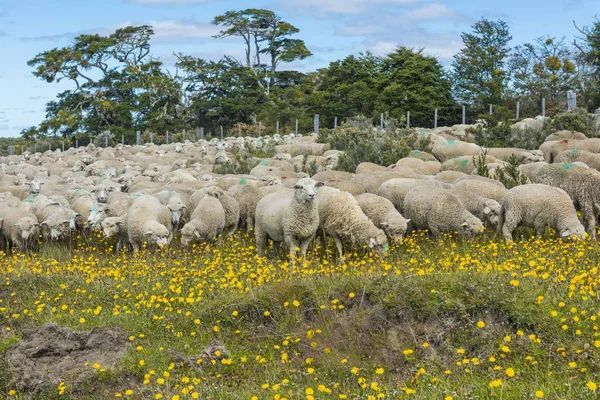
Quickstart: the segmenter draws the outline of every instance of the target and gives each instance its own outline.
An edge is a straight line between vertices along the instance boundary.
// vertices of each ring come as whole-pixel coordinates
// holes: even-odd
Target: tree
[[[228,11],[224,14],[215,17],[212,23],[225,28],[213,37],[220,38],[239,36],[244,40],[246,57],[246,67],[251,68],[255,73],[259,84],[267,94],[275,83],[277,68],[283,62],[291,62],[298,59],[303,59],[313,54],[306,47],[303,40],[289,38],[299,32],[298,28],[282,20],[280,16],[269,10],[259,9],[247,9],[240,11]],[[262,63],[260,58],[261,54],[266,54],[270,59],[268,65]],[[268,77],[265,88],[261,78],[263,74]]]
[[[514,72],[514,88],[519,95],[532,98],[535,104],[540,104],[542,98],[546,98],[548,109],[556,109],[560,103],[564,103],[567,91],[574,89],[576,85],[577,70],[575,64],[572,60],[571,50],[566,46],[564,37],[559,40],[552,37],[541,37],[536,39],[534,43],[526,43],[516,47],[510,61],[511,68]]]
[[[96,34],[77,36],[73,45],[42,52],[27,63],[36,70],[32,74],[50,83],[65,79],[71,81],[75,87],[58,95],[58,100],[47,103],[46,110],[46,120],[40,124],[39,133],[69,136],[82,129],[89,134],[99,133],[105,130],[131,135],[137,129],[142,129],[172,120],[179,98],[175,84],[170,76],[161,71],[161,63],[151,58],[149,40],[153,32],[151,26],[130,26],[117,30],[107,37]],[[168,86],[170,95],[164,91]]]
[[[585,102],[588,106],[589,110],[592,111],[600,106],[600,21],[597,17],[596,20],[590,27],[585,26],[582,28],[575,26],[582,36],[574,39],[574,45],[578,53],[576,57],[579,71],[579,76],[580,92],[583,96]]]
[[[398,47],[395,51],[389,54],[383,59],[382,72],[381,76],[378,80],[379,85],[377,107],[379,112],[388,112],[391,117],[401,120],[405,116],[407,111],[411,111],[411,119],[422,126],[428,126],[433,124],[434,110],[446,111],[454,104],[451,93],[451,85],[441,64],[433,57],[425,56],[422,49],[415,50],[407,47]],[[449,114],[441,112],[440,116]]]
[[[508,43],[512,39],[507,24],[503,20],[491,21],[483,18],[472,26],[474,32],[461,34],[464,46],[454,57],[452,65],[455,97],[459,102],[473,104],[476,108],[483,110],[487,104],[501,104],[505,96],[510,76],[505,66],[510,50]]]

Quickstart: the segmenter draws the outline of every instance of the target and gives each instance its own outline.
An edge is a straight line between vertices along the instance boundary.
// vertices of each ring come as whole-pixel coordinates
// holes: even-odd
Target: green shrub
[[[593,114],[588,113],[585,109],[580,108],[576,108],[576,109],[566,112],[558,114],[546,123],[551,129],[577,131],[589,135],[599,134],[595,131]]]

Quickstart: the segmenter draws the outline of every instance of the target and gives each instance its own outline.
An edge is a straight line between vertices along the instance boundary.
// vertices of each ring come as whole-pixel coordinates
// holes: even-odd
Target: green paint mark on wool
[[[446,142],[450,145],[454,145],[456,141],[457,140],[449,140]]]
[[[420,153],[420,151],[419,150],[415,150],[414,152],[413,150],[412,157],[418,157]]]
[[[467,160],[464,160],[460,163],[461,167],[466,168],[469,162],[468,158]]]
[[[247,178],[242,178],[239,183],[241,185],[245,185],[247,182]]]
[[[564,163],[563,166],[563,171],[567,171],[576,165],[572,163]]]
[[[22,201],[22,202],[27,203],[33,203],[35,202],[31,199],[25,199],[23,200]]]
[[[260,165],[268,166],[269,165],[268,161],[264,160],[260,162]]]
[[[426,132],[422,131],[420,133],[419,131],[419,136],[425,136],[426,134]]]

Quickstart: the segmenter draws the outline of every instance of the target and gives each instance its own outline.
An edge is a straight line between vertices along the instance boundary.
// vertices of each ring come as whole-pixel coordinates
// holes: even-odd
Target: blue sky
[[[22,129],[43,121],[45,103],[54,98],[57,93],[71,87],[67,83],[49,84],[35,78],[26,63],[38,53],[56,47],[68,46],[79,33],[95,33],[108,34],[118,28],[131,24],[151,24],[156,33],[152,41],[152,53],[169,66],[174,62],[173,51],[215,60],[226,54],[241,58],[243,51],[242,43],[235,39],[218,40],[210,38],[218,29],[209,23],[213,17],[226,11],[248,8],[265,8],[273,10],[300,29],[298,37],[304,39],[314,56],[283,67],[307,71],[326,66],[331,61],[366,50],[383,55],[399,44],[415,47],[424,47],[426,52],[437,57],[446,66],[461,47],[460,34],[481,17],[506,20],[510,26],[514,45],[548,34],[557,37],[566,36],[570,42],[577,33],[573,21],[580,26],[591,24],[596,14],[600,15],[600,0],[505,0],[496,2],[445,0],[271,0],[263,1],[211,0],[0,0],[0,137],[17,136]]]

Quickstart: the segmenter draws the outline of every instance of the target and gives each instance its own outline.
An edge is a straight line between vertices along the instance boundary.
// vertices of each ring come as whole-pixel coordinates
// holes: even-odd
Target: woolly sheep
[[[442,171],[435,175],[434,179],[441,182],[448,183],[450,184],[455,182],[458,179],[462,177],[469,176],[463,172],[457,171],[447,170],[449,171]]]
[[[553,159],[554,163],[559,163],[563,162],[568,163],[581,162],[594,169],[600,170],[600,154],[590,152],[578,149],[571,149],[560,153]]]
[[[365,193],[355,197],[361,209],[364,213],[374,224],[378,228],[383,230],[390,239],[398,242],[402,241],[404,235],[406,234],[407,226],[410,220],[405,218],[395,209],[393,204],[387,199],[377,195],[369,193]]]
[[[319,225],[319,213],[317,205],[317,188],[324,184],[317,182],[310,178],[304,178],[295,183],[293,195],[282,193],[272,193],[262,198],[257,205],[255,219],[255,234],[257,247],[259,255],[263,257],[268,239],[273,241],[276,254],[278,255],[280,244],[284,241],[289,248],[290,257],[295,257],[297,246],[300,250],[301,256],[305,256],[309,244],[314,237]]]
[[[148,195],[142,195],[134,200],[128,211],[126,222],[127,226],[128,238],[134,252],[140,251],[145,242],[150,250],[158,247],[162,247],[169,244],[172,238],[171,221],[171,214],[168,208],[160,203],[155,197]]]
[[[365,193],[363,185],[354,182],[335,180],[329,180],[324,182],[324,186],[336,188],[340,190],[348,192],[355,196]]]
[[[537,238],[541,237],[547,225],[556,231],[559,237],[565,240],[574,235],[578,239],[584,238],[585,230],[583,226],[578,220],[574,206],[568,194],[562,189],[541,184],[528,184],[514,187],[507,192],[502,206],[503,212],[501,220],[501,230],[505,241],[513,241],[512,232],[519,226],[526,226],[535,228]]]
[[[550,141],[560,141],[565,139],[570,140],[582,140],[587,139],[586,135],[582,133],[574,131],[563,130],[552,133],[545,138],[545,142]]]
[[[239,223],[241,228],[245,228],[246,232],[250,232],[254,227],[256,206],[263,196],[263,194],[259,188],[251,185],[237,185],[230,188],[228,192],[230,196],[231,196],[237,201],[239,209]]]
[[[563,189],[570,197],[576,209],[582,211],[583,222],[587,232],[596,241],[596,219],[600,212],[600,172],[593,169],[583,167],[572,164],[559,163],[557,164],[546,164],[541,163],[532,171],[533,164],[523,166],[523,172],[528,176],[532,183],[545,184]]]
[[[35,215],[28,211],[19,208],[9,207],[2,207],[0,210],[0,227],[0,250],[5,250],[4,245],[4,239],[8,242],[9,246],[17,246],[21,252],[33,249],[36,245],[40,232],[40,225]]]
[[[382,171],[387,171],[387,167],[379,165],[374,163],[368,162],[361,162],[356,168],[355,173],[358,174],[370,173]]]
[[[223,231],[227,237],[231,237],[237,228],[239,221],[239,205],[237,201],[226,193],[220,188],[216,186],[206,188],[206,194],[219,200],[223,208],[225,217],[225,226]]]
[[[439,161],[443,163],[453,158],[463,156],[475,156],[480,154],[482,150],[479,146],[474,144],[457,140],[450,140],[444,143],[440,141],[434,145],[431,152]]]
[[[154,195],[160,202],[168,208],[171,214],[171,220],[173,229],[176,233],[178,231],[179,227],[182,223],[187,210],[186,202],[182,198],[181,194],[171,190],[164,190]]]
[[[225,212],[221,203],[217,198],[209,195],[204,195],[197,205],[190,217],[190,221],[184,225],[181,231],[183,246],[188,246],[193,243],[199,243],[210,242],[215,238],[222,233],[225,227]]]
[[[378,191],[379,196],[381,196],[391,201],[395,208],[402,214],[404,214],[404,203],[405,197],[410,190],[416,187],[424,186],[434,188],[443,188],[448,189],[452,188],[452,185],[433,180],[402,178],[392,179],[385,182],[381,185]]]
[[[528,150],[516,148],[488,148],[486,150],[488,155],[494,157],[499,160],[507,162],[509,161],[512,155],[514,155],[519,163],[531,163],[535,162],[544,161],[544,157],[542,152],[538,150]]]
[[[455,188],[468,192],[483,198],[487,198],[495,200],[501,205],[507,190],[500,182],[489,180],[490,182],[480,179],[467,179],[460,178],[454,185]],[[496,182],[498,183],[491,183]]]
[[[468,211],[481,220],[484,225],[490,228],[497,228],[501,212],[501,204],[495,200],[479,196],[469,190],[464,190],[463,188],[455,188],[448,191],[457,197]]]
[[[405,217],[411,220],[411,225],[415,227],[419,230],[426,229],[436,238],[440,238],[442,232],[456,232],[460,235],[469,236],[477,235],[483,231],[483,226],[482,222],[465,208],[457,197],[443,188],[422,186],[413,189],[409,191],[404,200],[404,213]]]
[[[331,236],[335,241],[339,257],[343,257],[343,245],[344,243],[360,247],[366,246],[369,251],[373,251],[378,253],[380,257],[384,257],[384,251],[387,247],[387,240],[385,232],[377,227],[361,209],[358,202],[351,194],[332,188],[323,187],[319,191],[319,228],[323,245],[325,246],[325,236]]]
[[[457,171],[462,172],[466,174],[470,174],[477,170],[473,159],[478,160],[479,156],[477,156],[462,156],[453,158],[445,162],[441,166],[441,171]],[[487,155],[484,160],[484,164],[498,163],[500,160],[492,156]]]

